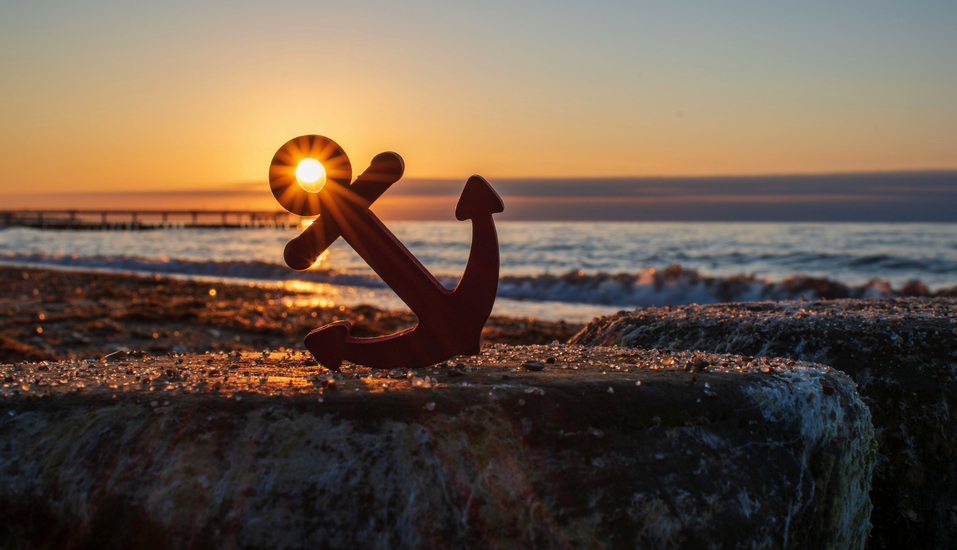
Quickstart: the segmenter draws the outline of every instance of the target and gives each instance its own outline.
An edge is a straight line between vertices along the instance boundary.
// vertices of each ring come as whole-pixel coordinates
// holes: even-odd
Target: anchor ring
[[[313,191],[305,187],[313,182],[300,181],[297,171],[304,160],[311,159],[317,161],[325,171],[324,178],[325,186],[332,182],[347,188],[350,184],[352,176],[351,164],[344,150],[334,140],[318,135],[304,135],[288,140],[275,154],[269,167],[269,182],[272,193],[281,206],[291,213],[303,216],[315,216],[320,214],[320,193],[322,182],[317,182]]]

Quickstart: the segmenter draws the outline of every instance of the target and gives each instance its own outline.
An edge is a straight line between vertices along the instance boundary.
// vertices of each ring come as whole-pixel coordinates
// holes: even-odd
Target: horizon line
[[[496,181],[517,183],[547,182],[572,183],[578,181],[599,181],[610,182],[663,180],[680,181],[705,180],[744,180],[762,178],[780,179],[795,178],[810,178],[847,177],[929,175],[950,176],[957,177],[957,168],[940,169],[886,170],[830,172],[807,172],[748,174],[674,175],[629,175],[607,176],[521,176],[517,177],[505,176],[484,177],[479,174],[471,174],[467,176],[443,177],[403,177],[400,181],[419,183],[453,183],[464,182],[472,175],[478,175],[492,182]],[[221,192],[242,193],[250,192],[247,188],[268,186],[268,181],[265,177],[260,181],[247,181],[228,183],[211,184],[201,187],[188,187],[137,189],[111,189],[29,191],[10,191],[0,188],[0,195],[85,194],[109,194],[113,193],[136,194],[181,194]]]
[[[957,170],[949,171],[924,171],[746,176],[543,178],[494,178],[488,179],[507,204],[500,220],[736,221],[957,221]],[[148,203],[152,207],[206,209],[269,209],[277,206],[266,182],[222,188],[148,189],[40,191],[4,195],[6,208],[61,208],[67,205],[78,209],[120,207],[127,209]],[[409,178],[389,189],[373,206],[376,215],[385,220],[451,220],[453,208],[466,180]]]

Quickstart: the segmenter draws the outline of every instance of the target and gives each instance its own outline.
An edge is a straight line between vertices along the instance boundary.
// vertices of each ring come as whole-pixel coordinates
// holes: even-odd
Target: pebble
[[[540,362],[530,361],[525,363],[521,366],[527,371],[532,372],[537,372],[543,370],[546,365]]]

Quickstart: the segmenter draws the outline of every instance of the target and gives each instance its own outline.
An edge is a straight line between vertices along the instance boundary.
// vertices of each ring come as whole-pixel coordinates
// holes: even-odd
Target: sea
[[[584,322],[596,316],[639,307],[747,301],[893,296],[917,289],[931,294],[957,288],[957,223],[856,223],[498,222],[502,273],[493,315]],[[312,267],[299,273],[287,267],[282,260],[283,246],[298,233],[295,228],[225,229],[176,228],[141,231],[67,231],[10,227],[0,230],[0,264],[161,275],[263,285],[282,285],[302,291],[314,305],[370,305],[390,309],[405,309],[405,305],[341,238]],[[442,284],[452,289],[464,271],[470,248],[470,224],[454,222],[387,222],[388,227]]]

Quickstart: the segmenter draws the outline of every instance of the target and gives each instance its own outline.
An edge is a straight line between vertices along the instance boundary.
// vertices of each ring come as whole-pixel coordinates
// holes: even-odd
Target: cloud
[[[490,178],[490,182],[504,199],[507,210],[496,218],[501,220],[582,221],[716,221],[867,222],[957,222],[957,171],[866,173],[816,175],[783,175],[738,177],[522,179]],[[278,210],[265,182],[236,185],[228,190],[216,189],[6,195],[2,201],[6,208],[54,208],[229,209]],[[454,220],[453,210],[466,180],[462,179],[402,179],[391,187],[373,206],[373,211],[383,220]]]
[[[507,203],[501,219],[526,220],[707,221],[836,221],[957,222],[957,171],[931,172],[865,173],[814,175],[782,175],[735,177],[523,179],[495,179],[489,180]],[[406,219],[415,216],[415,206],[420,205],[433,216],[437,198],[455,196],[460,192],[463,183],[451,180],[412,180],[399,182],[382,200],[389,199],[388,215]]]

